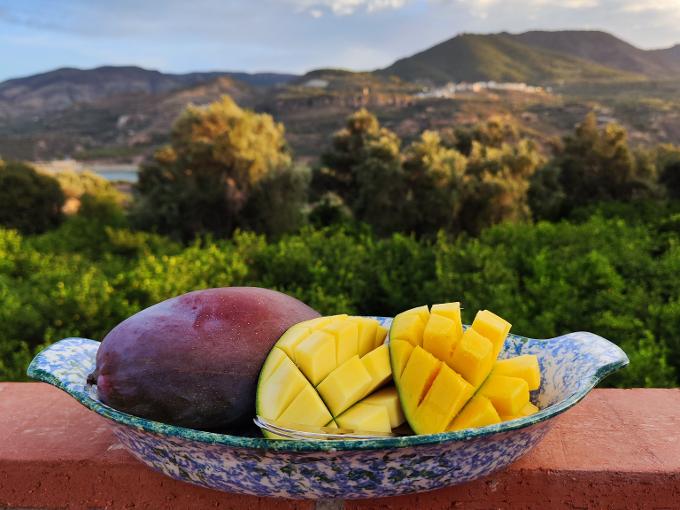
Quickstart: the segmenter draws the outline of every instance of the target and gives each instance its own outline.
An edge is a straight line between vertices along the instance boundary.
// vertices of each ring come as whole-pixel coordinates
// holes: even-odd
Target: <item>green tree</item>
[[[515,143],[519,141],[519,133],[516,125],[506,118],[501,116],[493,115],[483,122],[479,122],[471,127],[459,127],[454,130],[453,137],[453,147],[466,156],[470,155],[475,141],[483,145],[500,148],[503,143]]]
[[[150,161],[142,165],[137,188],[139,199],[134,216],[138,225],[167,233],[185,240],[204,233],[229,234],[243,222],[242,213],[255,189],[266,179],[272,178],[272,173],[283,171],[291,166],[291,156],[285,141],[283,125],[274,122],[271,116],[242,109],[226,95],[219,100],[205,107],[190,106],[182,113],[173,126],[170,144],[158,150]],[[278,212],[272,209],[269,214],[274,217]]]
[[[346,126],[334,135],[330,148],[322,154],[320,167],[314,172],[312,188],[317,198],[323,197],[325,193],[330,192],[341,199],[351,211],[355,219],[367,222],[374,227],[377,232],[386,233],[396,230],[403,226],[403,203],[406,190],[400,150],[401,141],[393,132],[380,126],[376,117],[365,109],[361,109],[348,117]]]
[[[531,193],[533,211],[538,218],[555,219],[576,207],[599,201],[616,200],[624,201],[647,196],[653,191],[654,167],[641,154],[637,154],[629,147],[626,130],[618,124],[611,123],[599,129],[595,114],[591,112],[576,127],[574,133],[565,137],[551,164],[543,168],[535,175],[532,184],[536,188]]]
[[[461,228],[476,235],[485,227],[506,221],[523,221],[530,218],[530,211],[528,203],[528,193],[530,180],[543,160],[534,143],[528,140],[523,140],[513,145],[504,143],[498,148],[474,142],[467,164],[464,183],[463,204],[460,216]]]
[[[310,170],[306,167],[291,166],[278,170],[272,171],[256,184],[241,214],[242,218],[240,226],[277,238],[286,233],[298,230],[305,222],[305,213],[310,177]]]
[[[408,189],[406,196],[407,208],[405,222],[409,229],[417,234],[433,236],[438,230],[442,229],[450,232],[458,229],[458,218],[462,203],[462,189],[464,176],[466,169],[466,158],[458,151],[444,146],[438,132],[426,131],[406,149],[403,163]]]
[[[63,219],[62,208],[64,204],[64,193],[55,179],[47,175],[39,173],[32,167],[24,163],[9,162],[0,164],[0,225],[27,233],[39,233],[58,226]]]
[[[680,199],[680,148],[669,145],[662,145],[657,148],[657,164],[659,168],[659,181],[665,187],[668,197],[676,200]]]

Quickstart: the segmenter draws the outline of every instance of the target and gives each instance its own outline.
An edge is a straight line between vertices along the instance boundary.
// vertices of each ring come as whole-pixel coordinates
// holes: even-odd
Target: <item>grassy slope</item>
[[[517,82],[524,82],[533,84],[583,81],[642,80],[642,76],[606,67],[570,56],[526,45],[514,40],[511,35],[503,34],[484,35],[466,34],[451,39],[413,56],[399,60],[381,72],[385,74],[398,76],[405,80],[429,80],[439,84],[451,81],[478,81],[489,80]]]

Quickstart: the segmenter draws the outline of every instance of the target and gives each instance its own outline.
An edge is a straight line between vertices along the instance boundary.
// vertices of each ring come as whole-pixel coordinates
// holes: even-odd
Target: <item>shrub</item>
[[[4,163],[0,162],[0,225],[26,233],[39,233],[58,226],[62,220],[62,207],[64,203],[64,195],[57,181],[52,177],[38,173],[35,169],[28,165],[21,163]]]

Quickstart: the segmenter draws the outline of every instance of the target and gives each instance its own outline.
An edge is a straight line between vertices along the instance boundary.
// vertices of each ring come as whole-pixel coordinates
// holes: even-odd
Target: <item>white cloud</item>
[[[325,8],[334,14],[340,16],[350,15],[361,9],[369,13],[387,9],[397,9],[402,7],[406,4],[408,0],[286,0],[294,5],[301,11],[307,11],[314,17],[319,17],[324,13],[320,8]]]
[[[456,0],[458,4],[468,7],[470,12],[474,15],[483,18],[487,17],[492,7],[507,7],[514,4],[519,8],[531,8],[554,7],[572,9],[580,9],[597,7],[601,2],[598,0]],[[440,0],[440,3],[445,3],[445,0]]]
[[[638,13],[641,12],[661,12],[672,13],[678,15],[680,14],[680,0],[637,0],[635,1],[627,2],[623,9],[626,12]]]

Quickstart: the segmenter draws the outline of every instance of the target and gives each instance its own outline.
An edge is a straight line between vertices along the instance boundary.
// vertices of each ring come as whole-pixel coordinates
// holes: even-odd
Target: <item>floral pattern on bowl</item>
[[[542,410],[531,416],[487,427],[430,435],[419,435],[361,440],[312,441],[306,440],[278,440],[222,434],[178,427],[148,420],[118,411],[103,404],[97,399],[96,388],[86,384],[87,375],[93,370],[99,342],[82,338],[67,338],[52,345],[37,355],[28,368],[28,376],[58,386],[88,408],[111,420],[114,432],[124,446],[143,463],[171,477],[214,489],[245,494],[305,499],[382,497],[435,489],[474,480],[504,468],[526,453],[541,440],[554,423],[554,418],[577,403],[604,377],[629,363],[625,353],[616,345],[592,333],[579,332],[545,340],[532,339],[509,334],[500,358],[532,353],[538,356],[542,374],[541,388],[532,394],[532,399]],[[384,326],[389,327],[391,318],[376,317]]]

